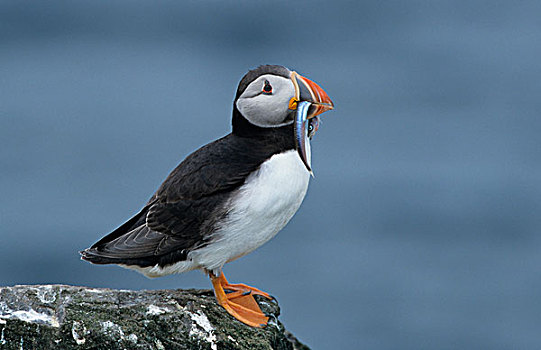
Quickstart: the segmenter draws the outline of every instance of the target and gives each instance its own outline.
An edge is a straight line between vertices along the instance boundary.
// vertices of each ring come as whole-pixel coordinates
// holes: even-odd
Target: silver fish
[[[314,117],[309,119],[308,122],[308,136],[311,141],[312,138],[318,130],[319,129],[320,121],[319,117],[317,116]]]
[[[311,104],[310,102],[303,101],[298,103],[297,110],[294,123],[294,128],[296,147],[298,153],[301,159],[309,172],[313,176],[311,166],[310,141],[309,143],[310,137],[314,134],[309,135],[309,131],[310,119],[308,119],[308,114],[309,108]],[[316,120],[317,125],[315,124],[311,125],[314,127],[314,125],[319,126]]]

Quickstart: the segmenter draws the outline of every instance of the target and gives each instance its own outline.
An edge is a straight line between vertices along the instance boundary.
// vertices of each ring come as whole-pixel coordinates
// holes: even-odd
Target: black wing
[[[157,264],[161,266],[184,260],[189,251],[207,244],[216,223],[227,213],[222,204],[230,197],[231,191],[241,186],[248,175],[257,169],[266,159],[290,146],[288,142],[276,142],[277,136],[272,134],[272,140],[262,137],[256,139],[242,138],[231,134],[201,148],[186,158],[168,177],[140,212],[124,224],[89,248],[81,253],[84,259],[94,263],[103,264],[111,263],[143,266],[151,266]]]

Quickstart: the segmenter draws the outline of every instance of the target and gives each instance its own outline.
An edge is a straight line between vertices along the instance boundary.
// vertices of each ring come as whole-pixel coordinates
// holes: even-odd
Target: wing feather
[[[97,263],[135,263],[141,266],[149,266],[158,263],[163,265],[186,258],[187,252],[206,244],[214,229],[214,225],[225,213],[224,204],[232,190],[241,186],[249,174],[257,169],[262,162],[273,154],[274,150],[263,148],[263,152],[257,152],[258,143],[253,140],[240,138],[231,134],[201,148],[186,158],[168,177],[152,197],[143,210],[123,225],[82,253],[84,259]]]

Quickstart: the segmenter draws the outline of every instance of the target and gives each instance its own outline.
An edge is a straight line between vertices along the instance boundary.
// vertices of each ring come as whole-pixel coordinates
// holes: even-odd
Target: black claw
[[[259,325],[264,328],[265,327],[268,325],[266,323],[263,323]]]
[[[244,296],[252,294],[251,293],[251,291],[247,291],[242,294]]]

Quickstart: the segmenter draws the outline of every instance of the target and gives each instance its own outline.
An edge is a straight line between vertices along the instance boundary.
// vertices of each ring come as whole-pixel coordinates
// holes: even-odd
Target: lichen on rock
[[[251,328],[234,319],[216,304],[213,294],[210,290],[171,290],[139,291],[100,289],[59,285],[38,285],[30,286],[0,287],[0,349],[188,349],[209,349],[213,350],[230,349],[308,349],[289,333],[278,320],[280,309],[276,303],[258,298],[263,311],[271,316],[270,324],[263,329]]]

